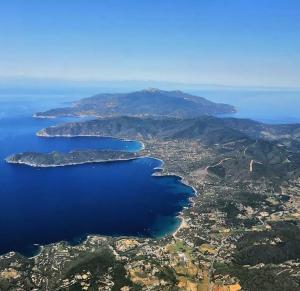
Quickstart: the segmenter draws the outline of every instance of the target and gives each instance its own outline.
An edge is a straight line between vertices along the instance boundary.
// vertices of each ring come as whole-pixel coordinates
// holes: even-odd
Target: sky
[[[75,80],[149,80],[201,84],[217,84],[239,86],[275,86],[300,87],[300,0],[107,0],[10,0],[0,2],[0,77],[49,78]]]

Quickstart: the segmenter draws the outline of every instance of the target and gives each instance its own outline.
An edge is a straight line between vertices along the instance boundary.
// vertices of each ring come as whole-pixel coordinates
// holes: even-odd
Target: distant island
[[[91,97],[85,98],[73,103],[72,107],[57,108],[42,112],[35,113],[34,117],[41,118],[52,118],[64,116],[94,116],[98,117],[111,116],[122,116],[120,115],[143,117],[147,116],[158,117],[170,117],[189,118],[207,115],[213,115],[234,113],[237,111],[233,106],[226,104],[215,103],[202,97],[196,96],[179,91],[165,91],[153,88],[129,93],[116,93],[98,94]]]
[[[55,152],[47,153],[27,152],[15,154],[7,158],[6,162],[14,164],[22,164],[34,167],[55,167],[75,165],[89,163],[97,163],[118,161],[127,160],[131,160],[136,158],[139,156],[135,153],[122,151],[114,151],[92,150],[85,150],[83,151],[72,151],[67,153]]]

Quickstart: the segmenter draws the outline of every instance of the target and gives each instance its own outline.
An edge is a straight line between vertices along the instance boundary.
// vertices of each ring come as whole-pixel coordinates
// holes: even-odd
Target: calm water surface
[[[17,165],[6,164],[3,159],[13,153],[25,151],[34,151],[49,152],[53,150],[66,151],[74,149],[84,149],[95,148],[134,151],[139,150],[141,145],[137,142],[122,141],[117,139],[105,138],[40,138],[35,136],[35,132],[44,127],[67,120],[57,120],[35,119],[31,118],[32,113],[36,111],[63,105],[59,103],[59,99],[45,97],[41,100],[30,96],[21,98],[0,98],[0,193],[1,197],[0,210],[0,254],[14,250],[30,255],[34,244],[45,244],[62,240],[73,241],[89,234],[159,236],[172,232],[177,227],[179,222],[176,216],[181,209],[188,204],[188,198],[193,194],[193,190],[180,182],[177,177],[153,177],[154,168],[161,166],[161,162],[155,159],[145,158],[134,161],[40,169]]]
[[[207,98],[213,101],[227,103],[233,105],[237,108],[238,112],[231,116],[239,118],[248,118],[259,121],[272,124],[285,123],[300,123],[300,91],[294,90],[241,90],[234,89],[230,90],[202,90],[192,91],[190,92]]]

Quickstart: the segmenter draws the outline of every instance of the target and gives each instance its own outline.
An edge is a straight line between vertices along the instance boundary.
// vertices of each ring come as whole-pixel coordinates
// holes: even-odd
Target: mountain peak
[[[153,88],[152,87],[148,88],[141,91],[154,93],[157,92],[161,92],[163,91],[157,88]]]

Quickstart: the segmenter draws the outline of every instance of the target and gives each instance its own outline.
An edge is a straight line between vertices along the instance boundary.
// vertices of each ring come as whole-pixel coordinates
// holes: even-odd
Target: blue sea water
[[[237,113],[228,116],[239,118],[247,118],[271,124],[288,123],[300,123],[300,90],[287,90],[279,89],[275,90],[257,89],[256,90],[252,89],[225,89],[214,89],[206,90],[191,90],[190,92],[196,95],[204,97],[212,101],[230,104],[235,106],[237,110]]]
[[[59,97],[51,96],[42,98],[33,96],[1,96],[0,101],[0,241],[0,253],[5,253],[9,251],[18,251],[30,256],[35,248],[31,247],[37,244],[46,244],[62,240],[73,241],[83,238],[89,234],[116,235],[135,235],[155,237],[164,235],[173,231],[177,227],[179,222],[176,216],[183,206],[188,205],[188,198],[194,193],[191,188],[181,183],[179,177],[158,177],[152,176],[156,167],[161,166],[161,161],[150,158],[143,158],[132,161],[62,167],[56,168],[32,168],[27,166],[6,164],[4,158],[13,153],[27,151],[49,152],[54,150],[67,151],[74,149],[87,149],[91,148],[136,151],[141,147],[140,143],[109,138],[43,138],[35,136],[35,132],[44,127],[72,119],[49,120],[45,119],[35,119],[31,117],[34,112],[57,106],[61,106]]]

